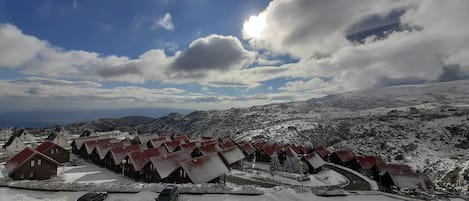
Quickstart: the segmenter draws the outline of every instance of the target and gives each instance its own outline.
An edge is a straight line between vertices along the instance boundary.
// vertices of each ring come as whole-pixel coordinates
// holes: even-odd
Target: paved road
[[[358,191],[367,191],[371,190],[369,183],[367,181],[352,173],[343,169],[335,167],[327,164],[324,166],[339,173],[343,175],[349,179],[350,183],[349,185],[344,188],[345,190]]]

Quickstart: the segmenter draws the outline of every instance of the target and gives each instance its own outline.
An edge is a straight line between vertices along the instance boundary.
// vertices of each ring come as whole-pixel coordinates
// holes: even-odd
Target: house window
[[[41,164],[41,159],[38,159],[37,164],[39,167]]]
[[[22,173],[20,176],[20,179],[24,179],[24,175]]]
[[[51,149],[51,154],[54,154],[54,149]]]
[[[31,160],[31,167],[34,167],[35,165],[35,161],[33,160]]]

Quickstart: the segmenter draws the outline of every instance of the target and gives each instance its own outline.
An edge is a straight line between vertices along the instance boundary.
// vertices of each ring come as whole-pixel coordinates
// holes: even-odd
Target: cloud
[[[211,35],[206,37],[195,40],[190,44],[188,48],[176,56],[173,63],[171,65],[170,70],[174,72],[182,72],[191,75],[193,74],[197,76],[200,72],[215,71],[226,71],[234,69],[241,69],[254,60],[254,53],[245,50],[240,41],[236,37],[230,36]]]
[[[311,80],[305,81],[301,80],[284,83],[286,84],[278,89],[280,90],[285,91],[301,92],[304,91],[308,91],[322,88],[325,86],[326,82],[323,80],[319,78],[312,78]]]
[[[174,30],[174,26],[172,21],[172,17],[170,13],[166,13],[164,16],[155,21],[151,27],[151,29],[155,29],[159,27],[163,28],[163,29],[171,31]]]

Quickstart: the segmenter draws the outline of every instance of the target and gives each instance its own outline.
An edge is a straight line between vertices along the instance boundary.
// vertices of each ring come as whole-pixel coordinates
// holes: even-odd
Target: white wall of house
[[[9,146],[5,148],[5,152],[6,152],[8,156],[12,156],[21,151],[26,147],[22,141],[20,139],[16,138],[15,138],[13,142]]]

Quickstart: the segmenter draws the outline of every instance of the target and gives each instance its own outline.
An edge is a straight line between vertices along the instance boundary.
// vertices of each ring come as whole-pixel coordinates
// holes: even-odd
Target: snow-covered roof
[[[150,142],[153,147],[159,147],[165,142],[171,141],[170,140],[170,138],[165,136],[162,136],[158,138],[151,139]]]
[[[427,190],[433,186],[430,179],[425,174],[416,172],[405,172],[389,171],[385,174],[388,174],[393,181],[395,185],[401,189],[405,188],[414,189],[418,189]]]
[[[230,165],[239,161],[245,158],[245,157],[241,150],[236,146],[232,146],[219,152],[221,156],[226,161],[228,165]]]
[[[36,146],[36,151],[43,153],[47,152],[49,150],[54,147],[58,147],[64,150],[65,150],[65,149],[57,144],[50,141],[46,141],[42,143],[37,147]]]
[[[140,143],[141,144],[145,144],[149,141],[153,139],[160,138],[160,136],[156,134],[151,134],[149,135],[138,135],[137,138]]]
[[[132,152],[128,155],[130,164],[133,165],[135,171],[140,171],[150,159],[152,157],[159,156],[163,154],[166,154],[166,151],[161,151],[164,150],[164,147],[157,147],[159,148],[154,148],[145,150],[141,150],[133,152]]]
[[[174,141],[164,142],[163,144],[166,148],[168,152],[173,152],[178,148],[181,143],[182,145],[182,141],[180,140],[172,140]]]
[[[190,142],[190,138],[186,135],[175,135],[177,136],[173,136],[173,141],[178,140],[179,140],[186,143]]]
[[[160,156],[150,158],[150,161],[156,169],[161,178],[163,179],[169,176],[169,175],[180,167],[181,167],[180,162],[192,159],[192,156],[188,153],[184,151],[177,151],[170,153],[164,154]]]
[[[225,165],[218,155],[210,155],[195,158],[194,159],[182,162],[181,165],[191,180],[195,184],[206,183],[216,178],[221,176],[227,172],[229,172],[228,168]]]
[[[380,174],[383,175],[387,172],[413,172],[412,168],[410,166],[402,164],[376,164],[376,166],[378,169]]]
[[[126,144],[122,142],[115,142],[117,143],[102,144],[98,145],[95,149],[97,149],[97,153],[98,153],[100,159],[104,159],[105,156],[109,150],[113,148],[118,147],[126,146]],[[130,145],[129,143],[128,145]]]
[[[314,152],[307,154],[304,158],[306,162],[310,164],[314,169],[316,169],[325,165],[325,161],[317,154]]]
[[[84,146],[87,153],[87,154],[91,154],[92,152],[96,147],[97,146],[101,144],[108,144],[114,141],[115,143],[116,141],[115,139],[107,138],[106,139],[102,139],[87,141],[84,142]]]
[[[180,146],[182,150],[183,150],[190,153],[195,149],[197,148],[197,143],[195,142],[191,142],[189,143],[181,144]]]
[[[141,149],[141,145],[137,144],[128,146],[120,147],[116,147],[111,149],[110,151],[113,158],[115,164],[120,164],[123,159],[131,152],[133,152]]]
[[[211,143],[213,144],[208,144],[200,146],[199,149],[203,155],[215,154],[219,152],[222,149],[215,143]]]

